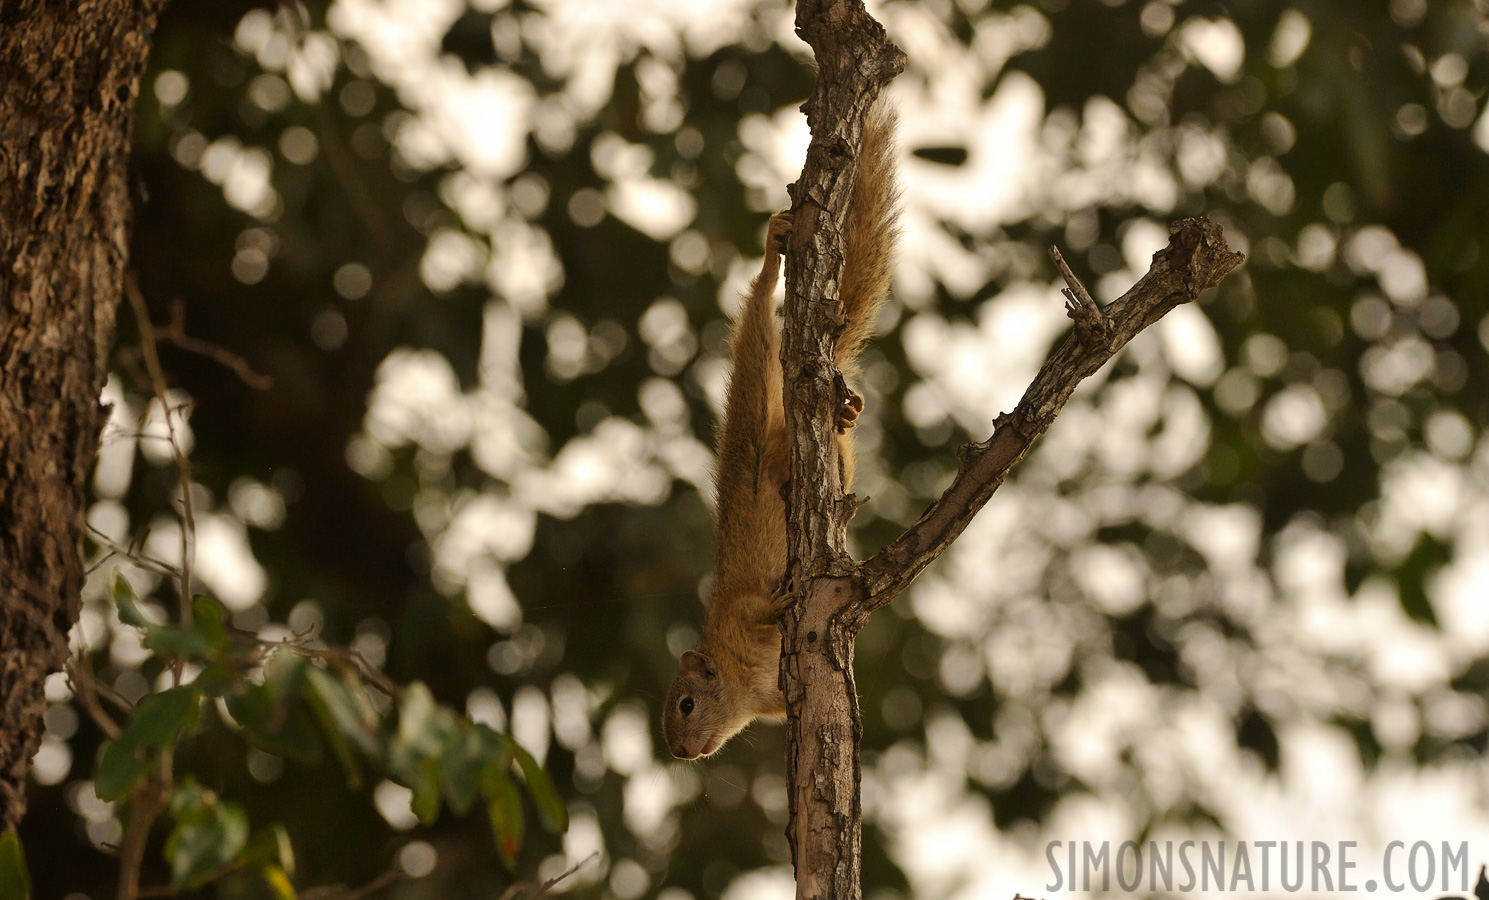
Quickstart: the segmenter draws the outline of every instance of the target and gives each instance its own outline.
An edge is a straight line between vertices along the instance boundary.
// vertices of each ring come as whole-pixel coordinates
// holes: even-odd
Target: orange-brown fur
[[[675,757],[690,759],[711,754],[758,716],[783,716],[786,707],[778,685],[780,635],[773,596],[786,570],[786,513],[781,490],[789,477],[779,344],[772,300],[791,217],[781,212],[770,220],[764,263],[735,322],[730,343],[733,364],[718,441],[715,580],[710,608],[699,645],[685,654],[664,706],[663,723],[667,745]],[[898,201],[894,155],[895,114],[883,100],[872,107],[864,128],[861,158],[845,222],[845,258],[840,293],[845,325],[837,340],[836,363],[847,378],[858,374],[858,355],[870,334],[888,289],[897,228]],[[852,432],[845,427],[839,441],[845,491],[851,487],[854,467]],[[858,406],[844,411],[843,425],[851,425]]]

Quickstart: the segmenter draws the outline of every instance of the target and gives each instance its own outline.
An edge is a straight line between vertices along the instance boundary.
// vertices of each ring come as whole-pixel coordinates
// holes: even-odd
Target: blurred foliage
[[[721,286],[757,253],[770,200],[747,176],[745,129],[806,97],[810,62],[775,40],[789,9],[771,2],[742,17],[739,35],[695,56],[629,46],[618,54],[609,99],[557,131],[525,130],[515,171],[463,181],[460,160],[411,162],[409,127],[421,102],[314,2],[274,12],[176,2],[161,23],[138,105],[134,266],[158,324],[182,301],[188,333],[239,355],[274,384],[260,391],[208,356],[161,347],[172,384],[190,398],[191,458],[200,507],[237,525],[267,583],[244,603],[199,599],[191,627],[140,612],[124,587],[114,621],[109,576],[125,570],[147,609],[172,605],[170,587],[99,546],[82,662],[135,710],[112,742],[58,689],[49,721],[52,761],[22,829],[37,897],[108,896],[126,798],[164,751],[177,754],[170,822],[153,836],[145,881],[197,892],[205,877],[247,859],[261,875],[217,881],[196,896],[290,897],[283,885],[366,884],[398,858],[409,873],[380,897],[498,897],[515,876],[542,881],[601,848],[602,861],[573,879],[579,896],[717,898],[737,874],[788,862],[781,730],[758,725],[711,761],[687,768],[655,757],[657,704],[701,618],[711,554],[708,501],[680,475],[646,503],[583,499],[571,513],[541,511],[498,574],[521,608],[515,619],[477,615],[474,584],[450,584],[436,557],[455,507],[488,496],[503,510],[522,484],[492,471],[471,442],[377,441],[368,401],[393,359],[444,359],[459,391],[475,398],[493,382],[491,308],[509,311],[516,403],[536,427],[508,418],[494,439],[531,440],[545,461],[617,418],[662,434],[655,397],[685,399],[681,433],[711,443],[710,382],[725,354]],[[1116,109],[1133,166],[1111,175],[1126,190],[1144,159],[1177,174],[1170,204],[1115,189],[1064,205],[1053,193],[984,234],[922,214],[911,227],[940,229],[952,250],[989,262],[977,288],[936,283],[896,307],[867,361],[871,503],[853,524],[862,549],[892,538],[945,481],[957,442],[987,436],[960,416],[921,422],[914,390],[929,379],[905,348],[912,320],[976,323],[1007,289],[1055,275],[1039,268],[1043,246],[1057,242],[1084,279],[1125,278],[1124,245],[1147,221],[1210,213],[1251,260],[1202,305],[1224,362],[1209,378],[1162,372],[1205,418],[1204,451],[1175,473],[1102,469],[1097,448],[1071,472],[1037,448],[985,516],[1012,492],[1094,508],[1102,486],[1257,512],[1262,573],[1297,535],[1323,533],[1342,550],[1341,591],[1386,588],[1409,619],[1435,630],[1434,581],[1457,553],[1454,529],[1422,527],[1391,543],[1376,533],[1392,468],[1426,457],[1459,466],[1489,420],[1483,318],[1489,311],[1489,136],[1479,101],[1489,84],[1485,10],[1473,2],[1041,0],[1033,5],[945,1],[883,6],[889,22],[935,18],[954,48],[1000,46],[985,36],[1007,25],[1025,36],[976,88],[986,101],[1019,77],[1043,90],[1042,135],[1078,130]],[[1094,691],[1107,663],[1131,667],[1158,690],[1211,690],[1189,642],[1196,634],[1245,651],[1260,640],[1255,624],[1219,600],[1222,575],[1188,535],[1150,515],[1098,514],[1088,537],[1034,548],[1044,628],[1070,633],[1070,661],[1025,697],[992,682],[982,635],[933,627],[913,596],[871,622],[859,644],[866,773],[897,765],[892,747],[940,758],[930,731],[953,719],[990,751],[962,772],[1003,830],[1044,822],[1061,798],[1100,789],[1054,752],[1050,709],[1069,710]],[[550,3],[474,2],[441,9],[440,66],[514,76],[531,86],[539,124],[570,85],[544,45]],[[121,487],[103,488],[89,520],[120,544],[149,547],[178,491],[176,472],[143,442]],[[685,237],[652,235],[605,211],[617,136],[644,158],[644,175],[679,186],[698,201]],[[525,306],[494,288],[483,266],[536,232],[547,237],[562,273]],[[1190,604],[1100,605],[1080,579],[1091,547],[1144,573],[1145,595],[1194,584]],[[1284,708],[1247,682],[1227,700],[1237,748],[1276,770]],[[1403,749],[1421,764],[1485,751],[1483,705],[1458,734],[1424,729]],[[129,317],[121,317],[115,399],[139,421],[150,393]],[[977,163],[980,149],[949,125],[942,140],[906,141],[914,165],[957,173]],[[886,828],[866,830],[865,883],[890,896],[910,885]],[[1155,370],[1128,354],[1078,403],[1097,413]],[[1143,807],[1139,825],[1220,818],[1197,790]],[[1333,711],[1368,765],[1385,753],[1367,705]],[[384,777],[411,791],[415,823],[381,816],[375,794]],[[429,275],[436,244],[480,257],[453,279]],[[1452,674],[1452,697],[1483,697],[1489,672],[1482,660]],[[328,49],[324,82],[285,63],[305,45]],[[938,69],[912,46],[907,83],[935,88]],[[465,202],[488,189],[494,218],[531,228],[505,231]],[[438,860],[429,873],[400,854],[416,837]],[[1246,50],[1233,64],[1204,54],[1235,35]],[[523,831],[526,813],[555,831],[574,818],[568,838]],[[169,659],[189,665],[196,680],[172,688]],[[0,891],[11,890],[10,844],[1,844]],[[1046,155],[1076,168],[1081,152],[1051,144]],[[1028,735],[1007,757],[997,738]],[[1364,666],[1328,659],[1329,673]]]

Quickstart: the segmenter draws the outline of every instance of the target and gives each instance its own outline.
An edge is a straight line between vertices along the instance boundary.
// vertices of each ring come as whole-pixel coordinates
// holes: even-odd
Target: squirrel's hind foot
[[[864,398],[843,383],[841,387],[847,393],[843,394],[836,411],[836,419],[835,423],[837,432],[841,435],[854,426],[864,407]]]

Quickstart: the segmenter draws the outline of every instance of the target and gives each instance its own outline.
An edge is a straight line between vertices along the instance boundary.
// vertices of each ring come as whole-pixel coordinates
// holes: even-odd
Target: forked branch
[[[801,177],[792,187],[794,222],[786,264],[785,326],[782,337],[783,388],[791,468],[787,516],[787,590],[792,598],[782,618],[781,686],[786,698],[790,816],[787,832],[795,866],[798,900],[857,900],[861,895],[860,720],[853,674],[854,638],[872,611],[890,601],[951,544],[1061,410],[1076,387],[1140,332],[1179,304],[1191,301],[1237,267],[1245,257],[1230,250],[1218,224],[1188,218],[1174,225],[1168,247],[1156,254],[1151,269],[1127,294],[1102,310],[1054,251],[1055,261],[1066,281],[1067,312],[1075,322],[1073,333],[1049,358],[1012,414],[1000,416],[988,440],[963,447],[955,481],[909,530],[867,562],[855,565],[846,551],[846,523],[857,503],[842,493],[834,425],[842,394],[834,359],[835,326],[841,323],[838,293],[844,255],[842,225],[860,151],[865,114],[882,87],[903,68],[904,58],[858,0],[799,0],[796,29],[817,55],[818,83],[804,108],[813,135]]]

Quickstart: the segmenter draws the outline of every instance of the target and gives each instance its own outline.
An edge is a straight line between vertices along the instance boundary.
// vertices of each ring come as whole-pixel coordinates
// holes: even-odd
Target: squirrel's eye
[[[689,715],[693,710],[695,705],[693,699],[689,697],[682,700],[679,707],[682,714],[685,716]]]

